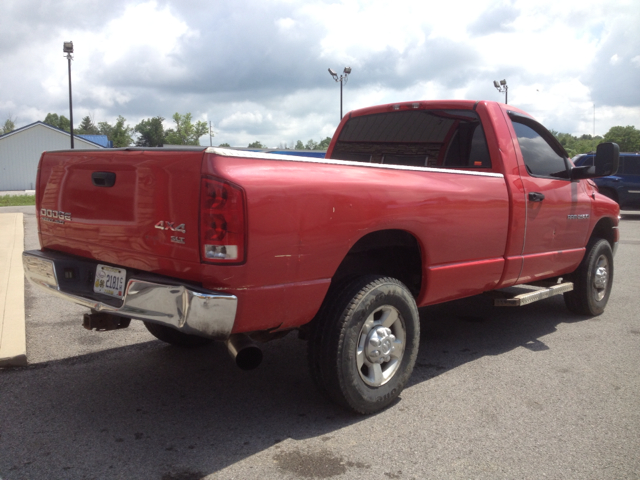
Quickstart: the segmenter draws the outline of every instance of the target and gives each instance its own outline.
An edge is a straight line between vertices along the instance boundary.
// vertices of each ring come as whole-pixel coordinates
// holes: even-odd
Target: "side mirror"
[[[619,146],[615,143],[610,142],[606,143],[602,143],[597,146],[596,153],[594,160],[595,172],[595,176],[608,176],[617,173],[619,165]]]
[[[613,175],[617,172],[619,164],[619,147],[616,143],[608,142],[597,145],[596,153],[593,166],[580,166],[571,168],[571,180],[580,179],[593,178]]]

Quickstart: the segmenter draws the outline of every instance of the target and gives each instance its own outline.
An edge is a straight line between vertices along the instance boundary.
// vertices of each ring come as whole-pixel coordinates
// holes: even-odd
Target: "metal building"
[[[38,121],[15,130],[0,137],[0,191],[31,190],[35,189],[37,167],[41,154],[45,151],[70,149],[70,138],[69,133]],[[102,146],[94,142],[74,136],[75,149],[102,149]]]

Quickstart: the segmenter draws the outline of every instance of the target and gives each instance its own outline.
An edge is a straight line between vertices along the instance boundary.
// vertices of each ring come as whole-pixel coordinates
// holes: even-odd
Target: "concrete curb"
[[[22,213],[2,213],[0,217],[0,366],[27,366],[24,294],[24,276],[22,264],[22,254],[24,247],[24,226]]]

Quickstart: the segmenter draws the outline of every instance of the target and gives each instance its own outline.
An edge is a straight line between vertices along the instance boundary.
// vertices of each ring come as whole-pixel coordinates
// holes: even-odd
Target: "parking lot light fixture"
[[[504,92],[505,94],[505,104],[509,103],[508,102],[508,88],[507,83],[505,79],[499,81],[499,82],[494,80],[493,82],[495,87],[500,93]]]
[[[66,53],[66,57],[68,61],[68,68],[69,90],[69,99],[70,121],[70,145],[71,149],[74,149],[74,137],[73,122],[72,99],[72,94],[71,71],[71,60],[73,59],[73,55],[74,50],[72,41],[67,42],[63,42],[63,52]]]
[[[347,84],[348,76],[352,71],[351,67],[345,67],[342,75],[339,75],[334,71],[330,68],[328,70],[330,74],[335,81],[340,83],[340,121],[343,117],[343,84]]]

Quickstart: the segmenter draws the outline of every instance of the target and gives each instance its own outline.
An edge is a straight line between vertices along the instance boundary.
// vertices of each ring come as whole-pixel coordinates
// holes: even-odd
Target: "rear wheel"
[[[565,303],[569,310],[578,314],[595,316],[603,313],[611,292],[613,277],[613,256],[610,244],[605,239],[593,238],[588,243],[585,256],[578,268],[570,277],[574,284],[574,290],[564,294]]]
[[[214,340],[194,335],[186,334],[170,327],[149,322],[143,322],[148,331],[159,340],[175,346],[184,347],[195,347],[205,345],[210,343]]]
[[[364,276],[351,281],[342,288],[331,291],[312,329],[309,346],[309,362],[312,377],[322,390],[334,401],[358,413],[369,414],[385,408],[397,398],[410,376],[417,357],[419,342],[419,318],[415,301],[406,286],[396,279],[378,276]]]

